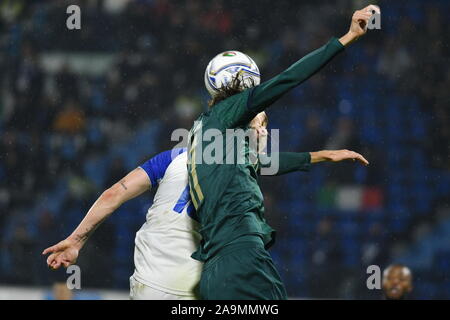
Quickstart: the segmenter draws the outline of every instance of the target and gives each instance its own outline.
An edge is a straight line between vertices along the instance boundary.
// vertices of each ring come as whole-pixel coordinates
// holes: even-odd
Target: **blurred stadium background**
[[[154,154],[171,147],[170,134],[174,128],[190,128],[193,121],[206,106],[207,94],[203,84],[203,74],[206,64],[216,53],[229,49],[243,50],[257,61],[264,79],[268,79],[332,36],[339,36],[347,31],[351,12],[371,2],[344,0],[337,1],[137,0],[36,1],[2,0],[0,6],[0,257],[0,298],[52,298],[51,285],[62,275],[48,270],[40,253],[46,247],[66,237],[79,222],[98,195],[107,187]],[[450,126],[449,1],[374,1],[382,10],[381,30],[368,32],[367,36],[336,59],[322,72],[288,95],[268,112],[271,128],[280,128],[281,149],[287,151],[312,151],[327,148],[349,148],[363,153],[372,164],[367,168],[352,164],[316,165],[311,172],[262,179],[267,218],[278,231],[277,242],[271,251],[291,297],[312,298],[373,299],[381,298],[380,290],[368,290],[366,268],[374,263],[382,268],[399,261],[410,267],[414,276],[413,299],[450,299],[450,167],[449,150]],[[82,270],[82,288],[92,289],[77,291],[74,297],[90,299],[127,298],[129,277],[133,270],[134,234],[143,222],[152,197],[149,193],[121,207],[90,239],[78,262]],[[71,4],[80,5],[82,15],[81,30],[69,31],[66,27],[66,7]]]

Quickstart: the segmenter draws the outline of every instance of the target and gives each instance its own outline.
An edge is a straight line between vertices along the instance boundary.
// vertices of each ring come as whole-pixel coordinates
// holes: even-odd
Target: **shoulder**
[[[225,128],[230,128],[246,124],[253,113],[249,110],[248,106],[249,98],[253,91],[253,87],[242,92],[229,97],[213,106],[211,110],[211,115],[215,117],[222,123]]]
[[[158,183],[158,182],[164,175],[167,169],[172,162],[178,157],[186,152],[186,148],[173,148],[175,149],[168,150],[160,153],[150,159],[144,163],[141,167],[146,172],[150,179],[153,187]]]

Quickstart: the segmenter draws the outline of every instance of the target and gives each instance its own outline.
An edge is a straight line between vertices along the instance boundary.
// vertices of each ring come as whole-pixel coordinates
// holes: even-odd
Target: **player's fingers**
[[[55,261],[51,261],[53,262],[47,266],[52,270],[54,270],[58,269],[59,266],[58,265],[57,261],[53,260]]]
[[[42,253],[42,255],[46,255],[46,254],[55,252],[56,250],[56,245],[54,246],[52,246],[45,249]]]
[[[361,20],[365,21],[369,21],[372,16],[372,14],[360,12],[356,12],[353,18],[354,21],[361,21]]]
[[[369,18],[364,17],[360,16],[357,16],[353,21],[353,22],[360,30],[362,32],[366,31],[366,29],[369,23]]]
[[[57,257],[57,254],[54,254],[54,253],[50,255],[47,259],[47,265],[50,266],[53,264]]]
[[[67,246],[62,242],[59,243],[48,248],[43,251],[43,254],[50,253],[50,252],[54,253],[59,251],[63,251]]]
[[[368,160],[363,157],[362,155],[358,154],[357,160],[362,164],[366,166],[370,164],[369,163]]]
[[[48,265],[52,265],[50,264],[53,262],[55,258],[55,254],[51,254],[47,259],[46,261]]]
[[[381,11],[380,12],[380,7],[376,5],[369,5],[363,9],[364,11],[368,12],[373,13],[373,10],[374,12],[379,14]]]
[[[61,256],[59,256],[55,258],[51,265],[51,268],[54,269],[58,269],[61,265],[62,264],[62,260],[63,260]]]
[[[66,260],[64,260],[63,262],[62,260],[62,265],[66,268],[72,264],[70,261]]]
[[[368,11],[360,10],[358,12],[357,10],[354,14],[355,17],[371,17],[372,15],[372,13]]]
[[[369,19],[372,15],[373,14],[369,11],[359,10],[361,11],[356,11],[355,14],[356,16],[363,17],[369,17]]]
[[[63,257],[61,252],[57,252],[50,255],[47,260],[47,264],[50,266],[56,262],[61,261]]]
[[[354,152],[352,152],[352,155],[351,155],[354,160],[357,160],[364,165],[368,165],[369,163],[361,154]]]

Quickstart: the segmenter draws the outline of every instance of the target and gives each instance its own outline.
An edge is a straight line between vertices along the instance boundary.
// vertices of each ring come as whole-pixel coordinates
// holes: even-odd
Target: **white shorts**
[[[168,293],[152,287],[145,285],[138,281],[132,276],[130,278],[130,299],[133,300],[196,300],[195,296],[191,295],[179,295]]]

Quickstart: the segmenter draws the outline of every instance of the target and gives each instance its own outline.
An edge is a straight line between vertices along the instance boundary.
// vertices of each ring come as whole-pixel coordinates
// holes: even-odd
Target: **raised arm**
[[[89,237],[101,223],[125,202],[138,196],[151,187],[151,183],[148,174],[141,168],[137,168],[128,174],[122,179],[111,187],[103,192],[87,213],[79,225],[69,237],[55,245],[44,250],[43,255],[50,253],[50,255],[47,259],[48,266],[53,269],[58,269],[61,265],[67,267],[72,264],[76,263],[79,252],[86,242]]]
[[[369,20],[372,16],[372,12],[379,12],[379,7],[371,5],[361,10],[355,11],[352,17],[351,25],[349,31],[339,39],[333,38],[325,45],[302,58],[282,73],[252,89],[249,95],[247,106],[251,111],[258,112],[263,111],[288,91],[304,82],[319,71],[334,57],[348,45],[353,42],[366,33]]]
[[[345,48],[336,38],[332,38],[327,44],[305,56],[281,73],[273,78],[253,88],[249,95],[247,106],[249,110],[256,112],[264,111],[267,108],[287,92],[305,81],[321,69],[335,56]]]

